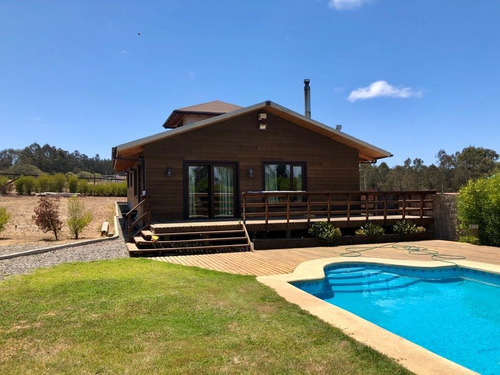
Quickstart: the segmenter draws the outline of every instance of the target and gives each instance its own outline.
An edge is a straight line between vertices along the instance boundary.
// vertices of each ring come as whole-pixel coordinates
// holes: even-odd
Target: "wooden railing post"
[[[406,216],[406,193],[403,192],[402,195],[402,219],[404,220]]]
[[[287,193],[286,196],[287,197],[286,204],[286,215],[287,225],[287,229],[289,228],[290,212],[290,193]]]
[[[328,222],[330,222],[331,218],[331,192],[329,192],[327,198],[327,212]]]
[[[242,209],[243,223],[246,224],[246,196],[245,192],[242,192]]]
[[[309,196],[306,196],[307,202],[307,222],[309,225],[311,217],[310,212],[310,201]],[[302,195],[301,197],[303,197]]]
[[[347,194],[347,222],[348,226],[350,225],[351,209],[351,194],[349,191]]]
[[[131,241],[133,237],[133,233],[132,232],[135,226],[141,223],[141,230],[145,228],[151,224],[150,201],[150,197],[146,194],[139,203],[126,213],[126,217],[128,225],[128,234],[127,232],[128,241]],[[132,215],[135,211],[139,216],[132,220]]]
[[[369,202],[368,198],[369,200],[368,194],[369,193],[365,192],[365,203],[366,217],[366,221],[370,220],[369,219],[369,203],[367,202]]]
[[[383,193],[384,199],[384,223],[386,223],[387,219],[387,193],[385,192]]]
[[[424,205],[424,194],[426,193],[421,192],[420,195],[420,219],[423,219]]]

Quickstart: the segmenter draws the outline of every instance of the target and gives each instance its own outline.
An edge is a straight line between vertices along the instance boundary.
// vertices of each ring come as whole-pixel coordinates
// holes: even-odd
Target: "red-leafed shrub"
[[[47,196],[44,196],[40,198],[38,205],[35,208],[33,217],[32,217],[39,229],[43,231],[44,233],[48,232],[52,232],[55,236],[56,242],[58,239],[58,234],[62,228],[63,224],[59,217],[59,197],[51,198]]]

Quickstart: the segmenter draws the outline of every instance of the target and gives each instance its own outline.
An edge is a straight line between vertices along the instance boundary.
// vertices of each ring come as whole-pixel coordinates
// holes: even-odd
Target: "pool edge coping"
[[[444,373],[463,374],[478,374],[473,371],[434,353],[420,346],[343,309],[327,303],[316,297],[293,286],[289,282],[298,282],[325,278],[324,269],[327,265],[338,264],[367,263],[384,265],[423,268],[441,268],[458,266],[476,270],[500,274],[500,266],[489,264],[462,260],[450,262],[434,261],[419,261],[373,258],[356,258],[334,257],[307,261],[298,265],[292,274],[261,276],[257,277],[258,281],[276,291],[281,297],[333,326],[342,330],[345,334],[393,359],[401,365],[416,374],[429,375],[440,375]]]

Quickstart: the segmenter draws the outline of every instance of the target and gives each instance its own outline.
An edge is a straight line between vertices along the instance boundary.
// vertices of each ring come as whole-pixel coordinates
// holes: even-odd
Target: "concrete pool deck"
[[[417,242],[348,246],[254,251],[250,252],[163,257],[154,258],[161,261],[198,267],[231,273],[258,276],[257,280],[274,289],[279,295],[326,322],[338,328],[351,337],[394,359],[403,366],[417,374],[433,375],[450,374],[474,374],[476,373],[429,351],[351,313],[323,301],[289,284],[292,281],[320,279],[324,277],[323,269],[325,265],[338,262],[347,263],[358,262],[377,263],[402,266],[427,267],[449,266],[455,264],[461,266],[500,274],[500,248],[474,245],[447,241],[432,240]],[[434,257],[425,249],[441,254],[443,258]],[[409,251],[413,248],[425,251]]]

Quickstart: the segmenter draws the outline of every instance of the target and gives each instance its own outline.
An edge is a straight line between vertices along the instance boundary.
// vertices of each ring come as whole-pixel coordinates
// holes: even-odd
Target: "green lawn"
[[[0,374],[405,374],[409,373],[389,359],[345,336],[338,330],[286,302],[273,291],[258,283],[254,277],[240,276],[168,264],[145,259],[125,259],[99,262],[66,264],[0,282]]]

